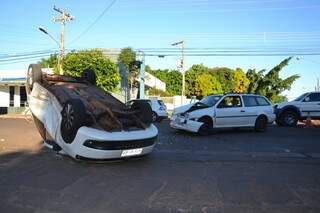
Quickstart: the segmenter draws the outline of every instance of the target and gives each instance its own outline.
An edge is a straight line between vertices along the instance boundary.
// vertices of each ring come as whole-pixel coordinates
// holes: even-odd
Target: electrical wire
[[[70,44],[71,44],[77,41],[83,36],[98,22],[104,15],[116,2],[118,0],[114,0],[109,4],[107,6],[97,18],[86,28],[83,32],[79,34],[79,36],[75,38],[75,39],[70,42]]]

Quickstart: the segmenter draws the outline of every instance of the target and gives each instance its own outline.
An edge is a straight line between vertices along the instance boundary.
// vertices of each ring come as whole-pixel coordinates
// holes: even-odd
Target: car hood
[[[178,114],[186,112],[192,112],[197,110],[204,109],[209,107],[211,106],[197,105],[198,102],[197,102],[195,103],[184,105],[180,107],[175,108],[174,113],[174,114]]]
[[[190,109],[194,104],[189,104],[185,105],[175,108],[173,114],[178,114],[183,113]]]

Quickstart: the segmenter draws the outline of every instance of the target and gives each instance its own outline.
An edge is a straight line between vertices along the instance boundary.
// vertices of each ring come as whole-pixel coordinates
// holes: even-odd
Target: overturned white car
[[[29,106],[34,118],[35,123],[46,145],[61,153],[67,154],[74,158],[81,159],[111,159],[145,155],[151,152],[155,145],[158,133],[157,129],[152,123],[152,111],[150,105],[138,102],[133,104],[129,108],[110,94],[103,91],[96,86],[96,78],[95,73],[91,70],[85,70],[80,78],[76,78],[59,75],[50,75],[42,72],[40,66],[36,64],[31,64],[28,69],[27,83],[26,86]]]
[[[212,128],[254,127],[255,131],[265,131],[267,128],[267,124],[274,122],[275,118],[273,107],[268,99],[260,95],[244,94],[220,94],[218,95],[211,95],[194,104],[190,104],[179,107],[174,110],[170,125],[173,128],[198,133],[204,135],[209,133]]]

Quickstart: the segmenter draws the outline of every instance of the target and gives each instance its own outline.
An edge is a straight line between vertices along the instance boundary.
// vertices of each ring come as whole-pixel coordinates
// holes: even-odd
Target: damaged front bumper
[[[171,128],[183,130],[196,133],[198,132],[200,128],[203,123],[204,122],[199,122],[195,120],[189,119],[182,116],[180,116],[174,115],[171,120],[170,125]]]

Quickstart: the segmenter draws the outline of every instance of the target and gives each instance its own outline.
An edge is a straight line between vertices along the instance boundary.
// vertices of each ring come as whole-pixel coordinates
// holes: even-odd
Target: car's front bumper
[[[65,151],[73,157],[76,158],[83,157],[81,158],[100,159],[112,159],[143,155],[150,153],[153,149],[155,145],[158,132],[157,128],[152,124],[149,128],[142,130],[128,131],[114,132],[110,132],[99,130],[89,127],[81,127],[78,131],[75,139],[72,143],[67,146]],[[128,155],[128,152],[132,153]],[[127,153],[125,156],[124,153]]]
[[[171,128],[183,130],[191,132],[198,132],[200,128],[203,123],[197,121],[184,118],[183,117],[173,116],[171,122],[170,121],[170,126]]]

